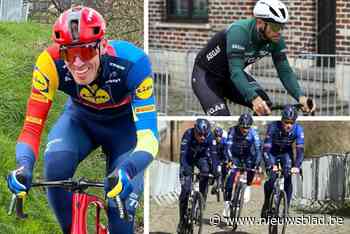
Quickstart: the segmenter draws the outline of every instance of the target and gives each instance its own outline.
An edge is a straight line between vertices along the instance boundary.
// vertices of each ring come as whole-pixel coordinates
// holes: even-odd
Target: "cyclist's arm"
[[[296,130],[296,159],[294,163],[294,166],[300,168],[303,160],[304,158],[304,131],[302,127],[298,124],[297,123]]]
[[[265,167],[268,168],[273,166],[270,157],[270,153],[272,146],[272,136],[274,128],[273,124],[270,124],[267,129],[267,131],[264,142],[263,149],[263,156],[265,164]]]
[[[184,134],[182,137],[181,141],[180,150],[180,166],[182,170],[188,173],[189,173],[193,170],[192,169],[188,162],[188,158],[190,155],[189,156],[191,137],[191,129],[188,129]]]
[[[132,99],[131,103],[133,111],[133,118],[136,126],[137,144],[130,156],[120,165],[120,169],[125,170],[130,178],[134,178],[138,173],[143,172],[156,156],[158,149],[159,141],[158,137],[157,122],[155,99],[153,92],[153,79],[151,75],[151,65],[148,56],[143,53],[142,54],[138,53],[139,58],[135,63],[131,69],[128,76],[128,84],[131,91]]]
[[[279,43],[274,45],[275,47],[273,51],[272,52],[272,58],[280,79],[283,85],[291,96],[296,100],[299,102],[299,97],[304,95],[299,84],[297,80],[297,76],[296,75],[290,66],[286,53],[286,48],[285,43],[283,38],[282,37]]]
[[[250,40],[249,37],[248,32],[242,28],[238,26],[233,26],[227,33],[227,50],[228,64],[230,72],[230,78],[239,92],[244,97],[246,102],[252,102],[252,100],[258,96],[254,88],[248,81],[244,72],[245,65],[244,56],[246,48]]]
[[[253,138],[254,142],[255,154],[256,154],[255,157],[255,166],[256,166],[260,165],[261,157],[261,144],[259,136],[256,130],[252,128]]]
[[[230,128],[227,136],[226,143],[224,147],[224,153],[226,160],[232,160],[232,154],[231,149],[233,142],[233,140],[234,128]]]
[[[58,75],[53,58],[55,56],[54,51],[50,48],[41,53],[36,62],[33,73],[32,88],[30,96],[27,103],[27,109],[23,127],[18,139],[16,146],[16,160],[17,166],[23,166],[31,171],[33,169],[36,159],[38,159],[40,140],[43,128],[55,93],[58,87]]]

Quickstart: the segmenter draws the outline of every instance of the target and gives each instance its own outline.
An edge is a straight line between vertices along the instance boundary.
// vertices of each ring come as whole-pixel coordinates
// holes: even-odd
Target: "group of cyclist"
[[[178,227],[179,231],[184,221],[192,184],[194,166],[197,166],[201,175],[199,185],[205,204],[208,191],[208,183],[209,173],[216,177],[221,176],[224,187],[224,205],[223,216],[229,217],[229,205],[231,200],[234,182],[237,172],[236,168],[244,166],[247,170],[247,188],[246,193],[250,194],[250,188],[256,171],[260,171],[262,162],[264,162],[266,173],[270,176],[264,185],[265,198],[261,213],[262,217],[266,217],[268,203],[268,199],[272,191],[274,182],[276,179],[277,161],[280,162],[284,172],[285,183],[284,187],[287,195],[287,201],[289,206],[292,193],[292,187],[291,172],[299,172],[304,156],[304,132],[302,126],[296,122],[297,118],[297,111],[293,105],[286,105],[281,113],[281,120],[269,123],[263,141],[259,137],[258,131],[253,125],[253,119],[251,115],[247,113],[241,115],[236,125],[229,128],[226,135],[220,126],[212,127],[210,122],[206,119],[198,118],[193,127],[186,130],[182,138],[181,144],[180,161],[180,174],[181,190],[179,202],[179,209],[180,221]],[[296,147],[296,157],[294,157],[293,147],[294,142]],[[218,193],[218,188],[213,190]]]

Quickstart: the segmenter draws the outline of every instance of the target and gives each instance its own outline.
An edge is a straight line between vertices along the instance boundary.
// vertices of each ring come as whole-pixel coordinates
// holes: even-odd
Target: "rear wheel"
[[[287,199],[285,191],[280,191],[277,193],[273,193],[270,198],[269,203],[269,216],[268,218],[270,219],[269,224],[269,234],[285,234],[287,225],[286,218],[287,218],[288,208]],[[273,222],[271,222],[271,217],[273,220]]]

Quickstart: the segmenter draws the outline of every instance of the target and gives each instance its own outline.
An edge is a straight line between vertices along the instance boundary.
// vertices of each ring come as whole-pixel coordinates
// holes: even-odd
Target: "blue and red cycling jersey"
[[[88,116],[94,116],[101,121],[110,119],[116,116],[131,115],[136,129],[137,142],[128,163],[136,170],[129,170],[132,178],[137,171],[149,163],[156,156],[158,149],[158,140],[157,123],[155,99],[153,93],[153,82],[151,66],[148,56],[140,49],[128,42],[124,41],[112,40],[105,43],[101,57],[101,65],[98,77],[90,85],[77,85],[63,60],[59,56],[59,46],[55,43],[43,51],[39,56],[34,67],[31,93],[28,102],[24,125],[17,144],[16,151],[17,164],[27,167],[32,169],[35,161],[38,157],[41,134],[57,89],[69,95],[71,100],[78,110],[88,113]]]

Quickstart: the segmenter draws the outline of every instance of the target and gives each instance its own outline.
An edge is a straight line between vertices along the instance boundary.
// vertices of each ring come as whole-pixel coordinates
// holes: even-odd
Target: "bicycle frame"
[[[96,234],[107,234],[108,232],[107,228],[100,222],[100,218],[101,210],[105,211],[107,216],[107,209],[104,200],[94,195],[90,195],[86,193],[73,193],[72,208],[72,223],[71,234],[88,234],[87,227],[87,219],[88,209],[91,204],[96,207],[95,226],[96,230]]]
[[[85,191],[88,187],[96,187],[103,188],[105,183],[97,182],[93,182],[82,179],[75,180],[69,179],[70,180],[56,181],[51,181],[40,183],[33,183],[31,187],[58,187],[67,189],[72,191],[72,224],[70,234],[88,234],[87,225],[87,219],[89,207],[92,205],[96,207],[95,224],[96,234],[109,234],[108,229],[100,221],[101,214],[101,210],[103,210],[107,216],[107,208],[105,200],[95,195],[91,195],[83,191]],[[14,195],[11,202],[9,212],[10,215],[16,203],[16,213],[17,217],[23,219],[28,216],[23,212],[23,199],[18,197]],[[116,200],[120,215],[121,219],[126,219],[128,217],[124,205],[118,196]]]

